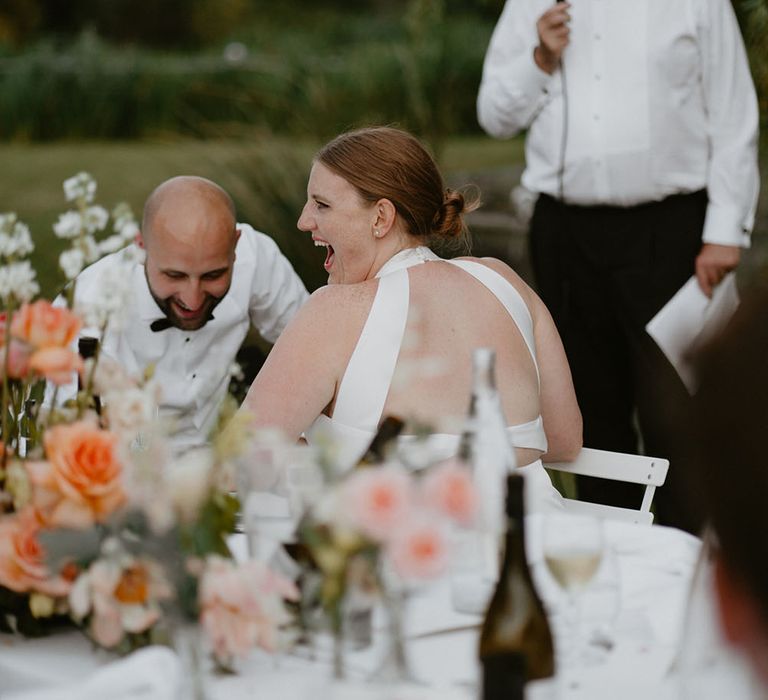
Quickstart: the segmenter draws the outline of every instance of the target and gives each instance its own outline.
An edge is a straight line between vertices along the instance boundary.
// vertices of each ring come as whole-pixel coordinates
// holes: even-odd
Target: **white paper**
[[[696,351],[723,328],[738,307],[739,301],[735,273],[731,272],[727,274],[715,288],[711,299],[704,294],[693,275],[646,326],[646,330],[655,341],[679,374],[689,393],[694,394],[698,385],[693,362]]]

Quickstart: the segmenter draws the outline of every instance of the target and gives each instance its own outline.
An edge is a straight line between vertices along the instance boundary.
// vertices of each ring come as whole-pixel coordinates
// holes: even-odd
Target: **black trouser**
[[[551,311],[565,346],[584,423],[584,446],[630,453],[639,452],[636,424],[641,429],[643,453],[671,460],[667,481],[655,496],[656,521],[697,532],[700,526],[690,509],[691,491],[698,486],[686,477],[685,419],[690,398],[677,374],[645,330],[645,325],[694,272],[694,260],[700,249],[707,197],[703,191],[632,207],[585,207],[564,204],[544,194],[538,199],[531,223],[531,258],[540,296]],[[579,478],[579,496],[585,500],[638,508],[642,494],[642,487],[599,479]]]

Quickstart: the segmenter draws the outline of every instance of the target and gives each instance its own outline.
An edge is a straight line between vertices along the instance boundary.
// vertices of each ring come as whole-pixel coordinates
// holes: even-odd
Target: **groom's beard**
[[[185,331],[194,331],[203,327],[213,316],[213,311],[229,291],[229,286],[224,294],[218,297],[206,293],[204,301],[200,308],[199,313],[193,318],[187,318],[180,316],[175,310],[173,305],[179,302],[174,300],[174,295],[165,298],[161,298],[156,294],[147,280],[148,287],[151,295],[158,306],[166,316],[171,325]]]

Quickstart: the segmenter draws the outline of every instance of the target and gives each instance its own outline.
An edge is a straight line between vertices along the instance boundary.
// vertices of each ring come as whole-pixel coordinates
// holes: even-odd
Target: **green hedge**
[[[476,133],[475,100],[485,49],[493,24],[478,17],[447,19],[440,13],[440,3],[415,3],[437,7],[438,15],[417,17],[415,23],[358,21],[345,29],[338,28],[339,41],[301,41],[306,35],[299,31],[262,41],[263,36],[253,36],[244,60],[228,61],[224,50],[185,54],[110,46],[92,33],[84,33],[75,43],[63,46],[47,40],[17,55],[0,55],[0,139],[45,140],[64,138],[100,138],[129,139],[167,132],[204,136],[231,134],[239,126],[267,128],[276,132],[324,138],[350,126],[368,123],[399,123],[435,141],[447,133]],[[426,35],[420,22],[439,21],[433,33]]]

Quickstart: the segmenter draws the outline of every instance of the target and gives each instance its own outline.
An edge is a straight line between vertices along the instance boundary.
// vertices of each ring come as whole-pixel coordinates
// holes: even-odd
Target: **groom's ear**
[[[140,231],[138,231],[135,236],[134,241],[139,248],[144,249],[145,249],[145,244],[144,239]]]

